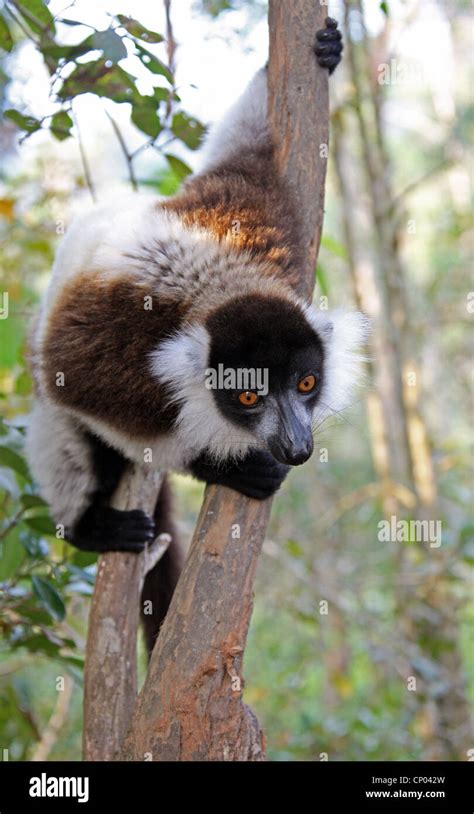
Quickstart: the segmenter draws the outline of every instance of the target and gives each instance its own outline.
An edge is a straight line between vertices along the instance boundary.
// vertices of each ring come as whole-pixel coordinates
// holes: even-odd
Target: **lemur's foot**
[[[276,492],[284,480],[290,468],[276,461],[270,453],[264,450],[254,448],[249,451],[245,458],[231,463],[226,463],[219,467],[204,454],[192,464],[191,469],[193,475],[199,479],[211,483],[223,485],[233,489],[249,497],[261,500],[268,498]]]
[[[341,60],[343,46],[341,33],[338,29],[338,24],[336,20],[330,17],[326,17],[326,28],[319,30],[316,34],[316,41],[314,47],[315,54],[317,54],[318,62],[321,66],[329,69],[331,75]]]
[[[82,550],[101,552],[112,551],[127,551],[139,553],[144,549],[146,543],[151,543],[156,537],[154,520],[140,510],[123,511],[104,506],[94,505],[88,508],[76,525],[70,539],[73,544]]]

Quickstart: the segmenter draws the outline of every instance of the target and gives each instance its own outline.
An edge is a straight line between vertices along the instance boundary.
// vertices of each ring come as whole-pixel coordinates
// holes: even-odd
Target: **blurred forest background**
[[[348,0],[328,4],[345,32],[344,60],[331,81],[332,121],[324,232],[316,278],[315,298],[327,297],[330,307],[358,305],[374,319],[367,387],[345,418],[318,431],[313,459],[292,473],[275,502],[257,580],[255,606],[245,664],[246,696],[266,732],[270,760],[467,760],[470,746],[469,715],[474,685],[472,577],[474,550],[469,449],[471,335],[474,301],[469,282],[472,242],[469,220],[472,187],[467,154],[472,135],[472,20],[469,0]],[[26,336],[38,300],[47,283],[55,250],[76,207],[130,185],[167,195],[175,191],[190,169],[205,126],[231,103],[267,56],[266,3],[256,0],[160,0],[150,2],[7,0],[0,4],[0,141],[2,152],[0,167],[0,543],[0,745],[4,759],[81,759],[81,679],[87,617],[96,560],[56,539],[48,512],[29,477],[21,449],[32,386],[25,364]],[[393,516],[400,520],[441,521],[442,545],[414,538],[381,540],[378,523]],[[182,539],[188,542],[203,494],[200,484],[175,477]]]

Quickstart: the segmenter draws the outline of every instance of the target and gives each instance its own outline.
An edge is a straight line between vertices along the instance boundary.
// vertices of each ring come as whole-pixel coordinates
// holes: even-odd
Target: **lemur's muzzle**
[[[302,423],[294,413],[289,405],[284,405],[280,404],[279,408],[280,426],[278,432],[271,436],[268,440],[269,449],[272,455],[281,463],[293,466],[302,464],[309,459],[313,451],[313,437],[310,423],[307,425]]]

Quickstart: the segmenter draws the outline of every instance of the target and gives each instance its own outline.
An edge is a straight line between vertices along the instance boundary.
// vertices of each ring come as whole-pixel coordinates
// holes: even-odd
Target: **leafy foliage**
[[[74,100],[85,94],[91,94],[113,103],[130,105],[131,120],[137,129],[148,138],[152,147],[162,133],[167,145],[172,141],[180,142],[193,151],[199,146],[204,131],[201,124],[181,110],[175,111],[179,98],[176,94],[172,72],[152,48],[165,40],[161,34],[148,28],[134,18],[121,14],[111,16],[109,27],[103,30],[95,30],[89,24],[59,16],[53,19],[46,3],[41,0],[10,0],[0,18],[0,48],[9,53],[15,44],[15,33],[20,41],[25,34],[35,45],[42,56],[50,76],[52,101],[56,104],[57,111],[38,120],[26,111],[8,107],[3,113],[22,133],[22,141],[40,130],[48,129],[57,140],[64,140],[75,134],[72,107]],[[153,90],[150,95],[138,90],[136,76],[127,66],[136,58],[145,70]],[[93,31],[74,45],[64,42],[64,31],[84,24]],[[183,160],[176,158],[176,165],[169,161],[181,179],[186,174]],[[136,157],[132,154],[127,157],[130,163]],[[126,60],[127,67],[118,64]]]
[[[0,269],[0,289],[9,291],[10,313],[0,324],[2,339],[0,347],[0,457],[0,625],[2,644],[0,648],[0,690],[2,696],[0,726],[12,748],[12,757],[23,758],[29,754],[27,746],[39,738],[38,703],[22,670],[32,664],[42,674],[68,671],[77,683],[81,681],[87,602],[94,587],[96,555],[73,550],[58,534],[44,500],[36,493],[23,453],[24,415],[28,409],[31,383],[24,361],[25,338],[37,296],[37,277],[50,270],[58,234],[62,233],[54,206],[62,199],[37,185],[31,176],[18,175],[8,181],[8,194],[0,198],[0,235],[3,257]],[[89,93],[106,102],[108,115],[115,105],[128,105],[131,121],[145,138],[137,153],[149,145],[161,152],[160,137],[166,145],[162,168],[155,178],[145,179],[147,184],[172,193],[190,170],[184,160],[170,153],[171,142],[195,151],[203,135],[203,126],[181,108],[172,73],[156,52],[164,38],[134,18],[117,13],[105,30],[96,30],[87,23],[52,15],[44,0],[10,0],[0,15],[0,48],[7,56],[28,39],[41,55],[50,78],[50,96],[56,112],[40,117],[4,103],[3,118],[17,128],[22,143],[41,130],[61,142],[77,135],[73,105],[77,98]],[[138,91],[135,73],[129,68],[137,59],[148,78],[149,93]],[[1,670],[4,663],[13,664],[12,681],[3,681]],[[27,219],[22,216],[21,202],[27,195],[30,205]],[[86,24],[90,32],[80,38],[73,35],[83,31]],[[37,178],[44,177],[45,166],[37,168]],[[4,226],[8,228],[9,242],[2,240]],[[127,160],[131,167],[135,156],[128,153]]]

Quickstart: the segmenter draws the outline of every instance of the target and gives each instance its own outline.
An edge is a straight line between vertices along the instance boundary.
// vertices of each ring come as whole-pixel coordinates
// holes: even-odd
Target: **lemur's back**
[[[32,341],[37,397],[28,428],[27,450],[31,471],[66,538],[81,549],[141,551],[167,519],[166,510],[158,504],[159,519],[137,511],[116,511],[109,502],[128,462],[186,472],[208,483],[218,483],[263,500],[277,490],[290,468],[307,460],[313,449],[312,426],[346,406],[357,372],[356,348],[365,336],[365,321],[358,315],[315,313],[297,293],[301,249],[295,207],[276,171],[267,120],[267,76],[263,69],[209,138],[200,172],[171,201],[132,196],[94,208],[72,225],[60,247]],[[332,70],[341,57],[340,35],[334,21],[328,21],[321,38],[320,64]],[[239,384],[241,371],[268,374],[266,388]],[[232,372],[230,385],[208,386],[208,372],[220,375],[221,369]],[[168,571],[171,593],[177,577],[169,555],[158,566]],[[158,614],[151,625],[155,636],[162,616]]]

